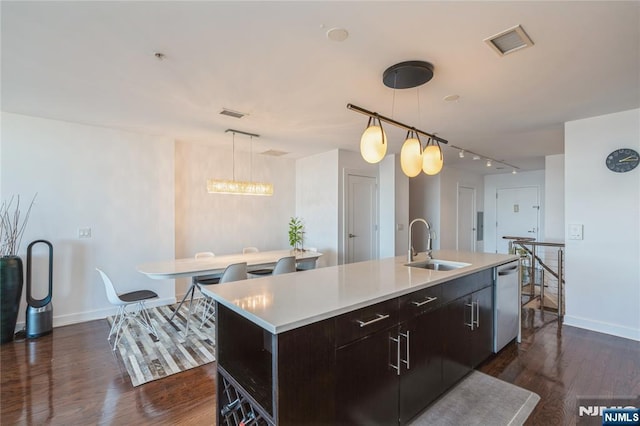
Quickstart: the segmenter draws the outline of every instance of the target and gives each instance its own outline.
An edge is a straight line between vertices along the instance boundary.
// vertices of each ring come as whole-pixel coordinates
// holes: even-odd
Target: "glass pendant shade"
[[[432,145],[428,144],[425,149],[423,153],[423,159],[422,168],[425,174],[430,175],[434,175],[438,174],[441,170],[443,166],[443,158],[441,150],[438,145]]]
[[[407,177],[416,177],[422,170],[423,165],[422,152],[420,141],[416,138],[411,137],[406,139],[401,150],[401,158],[400,156],[402,170]]]
[[[361,138],[360,149],[362,157],[369,163],[378,163],[385,157],[387,149],[387,141],[385,132],[380,125],[373,124],[368,126],[366,130],[363,133]]]

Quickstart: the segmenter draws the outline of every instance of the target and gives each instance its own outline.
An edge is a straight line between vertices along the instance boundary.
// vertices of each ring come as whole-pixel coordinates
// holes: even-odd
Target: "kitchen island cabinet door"
[[[445,388],[448,388],[460,380],[471,371],[471,344],[472,335],[471,324],[472,316],[471,305],[472,297],[469,295],[457,299],[447,305],[443,317],[442,324],[443,360],[443,383]]]
[[[472,298],[474,313],[474,329],[472,333],[471,352],[472,350],[471,361],[471,366],[475,368],[477,366],[485,360],[491,355],[493,347],[493,287],[487,287],[472,294]]]
[[[398,343],[390,340],[397,337],[397,326],[374,334],[344,346],[336,350],[336,423],[342,425],[392,425],[398,423],[398,389],[399,377],[396,369],[392,368],[391,364],[396,365]]]
[[[411,319],[400,327],[402,366],[403,370],[400,379],[399,407],[400,411],[400,424],[404,424],[419,413],[443,392],[442,371],[441,317],[445,309],[438,309]],[[405,354],[408,348],[408,356]]]

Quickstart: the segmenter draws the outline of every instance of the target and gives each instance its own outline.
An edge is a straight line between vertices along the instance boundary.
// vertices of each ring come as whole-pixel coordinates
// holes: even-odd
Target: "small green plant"
[[[290,246],[295,250],[302,250],[303,245],[304,233],[304,225],[301,219],[297,217],[291,217],[289,223],[289,229],[288,233]]]

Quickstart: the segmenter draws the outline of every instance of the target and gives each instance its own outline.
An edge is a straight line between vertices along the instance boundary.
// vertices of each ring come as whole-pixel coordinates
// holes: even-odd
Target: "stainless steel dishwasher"
[[[495,354],[514,339],[519,337],[520,327],[520,303],[519,260],[496,267],[496,281],[494,298],[494,343],[493,347]]]

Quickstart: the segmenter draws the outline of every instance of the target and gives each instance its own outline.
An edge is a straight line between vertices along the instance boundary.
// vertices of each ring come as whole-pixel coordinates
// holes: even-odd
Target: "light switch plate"
[[[583,240],[583,225],[581,224],[569,224],[569,239],[572,240]]]
[[[85,238],[91,238],[91,228],[78,228],[78,238],[84,239]]]

